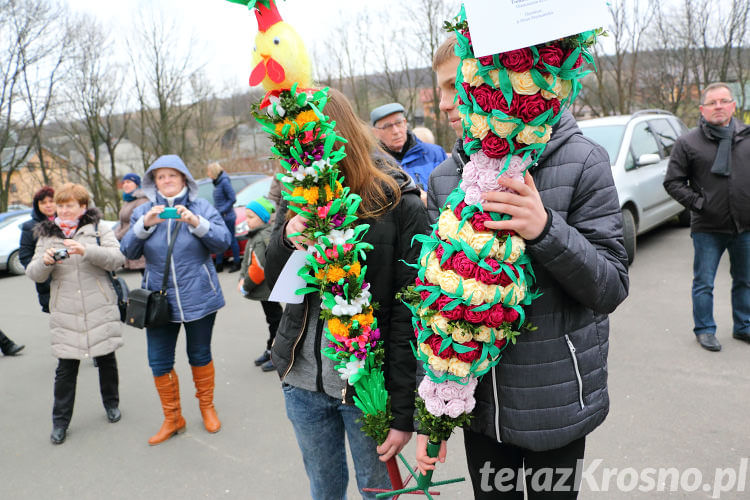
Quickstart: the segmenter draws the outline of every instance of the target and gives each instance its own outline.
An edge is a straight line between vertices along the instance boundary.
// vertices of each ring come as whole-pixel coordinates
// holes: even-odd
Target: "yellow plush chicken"
[[[227,0],[233,3],[242,4],[255,11],[259,30],[256,36],[252,57],[253,69],[251,73],[249,82],[250,86],[262,85],[265,90],[269,91],[289,89],[296,82],[299,88],[306,88],[312,86],[311,75],[311,63],[304,44],[298,33],[287,23],[283,21],[273,0]]]

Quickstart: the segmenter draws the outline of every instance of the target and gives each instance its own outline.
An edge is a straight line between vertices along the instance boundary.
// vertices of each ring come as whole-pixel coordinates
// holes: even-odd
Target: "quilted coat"
[[[50,323],[52,351],[55,357],[65,359],[82,359],[101,356],[112,352],[123,345],[122,328],[116,295],[107,273],[121,268],[125,261],[113,232],[107,226],[97,225],[100,233],[101,246],[97,245],[95,227],[100,221],[100,212],[92,207],[81,217],[78,229],[71,238],[86,246],[84,255],[73,255],[50,266],[44,265],[43,256],[48,248],[63,249],[64,234],[53,221],[43,221],[34,229],[38,239],[34,255],[26,270],[26,275],[39,284],[51,277],[50,312]]]
[[[629,284],[622,234],[622,220],[608,156],[604,149],[583,136],[572,115],[566,111],[557,125],[543,154],[530,171],[548,214],[548,224],[538,239],[525,243],[537,279],[533,289],[542,294],[526,310],[527,320],[537,328],[518,337],[518,343],[504,351],[501,362],[483,377],[476,390],[476,405],[470,429],[499,441],[536,451],[557,449],[588,434],[603,422],[609,410],[608,378],[609,314],[627,297]],[[430,180],[428,211],[435,216],[451,191],[459,184],[464,159],[455,154],[434,170]]]

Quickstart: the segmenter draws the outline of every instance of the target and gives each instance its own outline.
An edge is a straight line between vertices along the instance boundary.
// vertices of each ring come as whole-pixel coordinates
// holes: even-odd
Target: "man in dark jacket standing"
[[[34,234],[34,228],[41,222],[53,219],[56,211],[56,206],[54,202],[54,190],[48,186],[44,186],[34,194],[33,205],[32,218],[24,223],[21,227],[22,232],[20,241],[19,258],[22,265],[26,268],[31,261],[36,248],[37,238]],[[50,290],[50,279],[42,283],[36,283],[36,288],[38,295],[39,302],[43,312],[49,313]]]
[[[526,310],[526,320],[537,328],[518,337],[518,342],[503,353],[502,361],[481,379],[475,393],[476,403],[470,428],[464,429],[465,451],[476,498],[506,498],[493,489],[492,473],[507,470],[533,472],[546,468],[573,468],[584,454],[586,436],[603,422],[608,413],[607,364],[609,325],[608,315],[627,297],[629,283],[619,204],[606,150],[583,136],[572,115],[567,110],[555,126],[541,158],[528,171],[524,180],[501,181],[516,192],[486,192],[483,210],[511,214],[512,220],[484,223],[488,228],[514,231],[526,240],[526,253],[531,257],[539,296]],[[466,159],[460,137],[451,157],[435,169],[429,180],[428,211],[434,221],[450,193],[458,186]],[[454,37],[437,49],[434,64],[442,94],[439,108],[450,118],[457,115],[454,102],[455,90],[449,76],[455,77],[458,59],[453,53]],[[419,436],[416,455],[420,466],[434,464],[436,458],[427,458],[424,446],[426,436]],[[554,498],[576,498],[579,480],[574,474],[562,481],[570,493]]]
[[[445,151],[439,146],[421,141],[408,128],[408,124],[404,114],[404,107],[398,103],[389,103],[373,109],[370,116],[374,134],[384,148],[412,178],[421,191],[423,201],[427,188],[427,184],[430,174],[436,166],[446,159]]]
[[[693,279],[692,292],[694,332],[701,346],[710,351],[721,351],[721,346],[716,337],[716,325],[713,315],[713,291],[715,277],[721,256],[726,249],[729,254],[732,280],[733,338],[750,343],[750,128],[733,117],[736,107],[730,88],[725,83],[713,83],[705,88],[702,94],[701,115],[698,127],[678,138],[673,148],[663,186],[671,196],[691,211],[691,233],[694,249]]]

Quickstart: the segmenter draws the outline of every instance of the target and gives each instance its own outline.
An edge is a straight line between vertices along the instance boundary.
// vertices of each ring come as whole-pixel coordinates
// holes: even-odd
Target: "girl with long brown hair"
[[[320,352],[326,341],[322,337],[324,326],[321,319],[319,297],[307,294],[302,304],[287,304],[272,350],[272,358],[282,381],[288,417],[293,425],[309,479],[312,499],[345,498],[348,480],[344,437],[349,441],[359,488],[387,488],[390,484],[384,462],[401,450],[409,440],[413,431],[413,415],[416,365],[410,343],[413,338],[410,314],[407,308],[393,297],[401,288],[414,281],[415,271],[403,263],[417,261],[418,251],[410,246],[413,236],[429,231],[428,217],[417,188],[405,172],[391,162],[371,135],[366,124],[358,118],[344,94],[332,89],[323,112],[336,122],[337,135],[347,138],[346,157],[337,164],[345,177],[345,185],[362,198],[358,211],[359,223],[371,225],[363,240],[374,246],[367,256],[367,273],[364,281],[369,282],[373,302],[380,306],[375,312],[386,352],[384,368],[386,384],[391,396],[392,422],[387,438],[380,446],[360,430],[361,411],[352,404],[352,390],[333,368],[333,363]],[[266,254],[266,278],[273,287],[281,270],[295,249],[305,249],[308,242],[302,238],[288,236],[303,229],[303,217],[278,217]],[[280,205],[280,213],[288,210],[285,199]],[[364,498],[375,498],[373,493],[362,492]]]

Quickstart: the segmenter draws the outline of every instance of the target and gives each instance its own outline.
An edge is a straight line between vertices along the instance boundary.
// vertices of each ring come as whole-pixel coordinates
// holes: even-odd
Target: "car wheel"
[[[632,211],[628,209],[622,209],[624,245],[627,255],[627,259],[629,266],[633,262],[636,250],[636,238],[637,230],[634,216]]]
[[[677,215],[679,225],[685,227],[689,227],[690,225],[691,218],[691,214],[690,210],[686,209],[681,212]]]
[[[12,274],[17,275],[21,275],[25,273],[25,269],[21,263],[19,255],[19,251],[15,251],[10,255],[8,262],[8,271]]]

